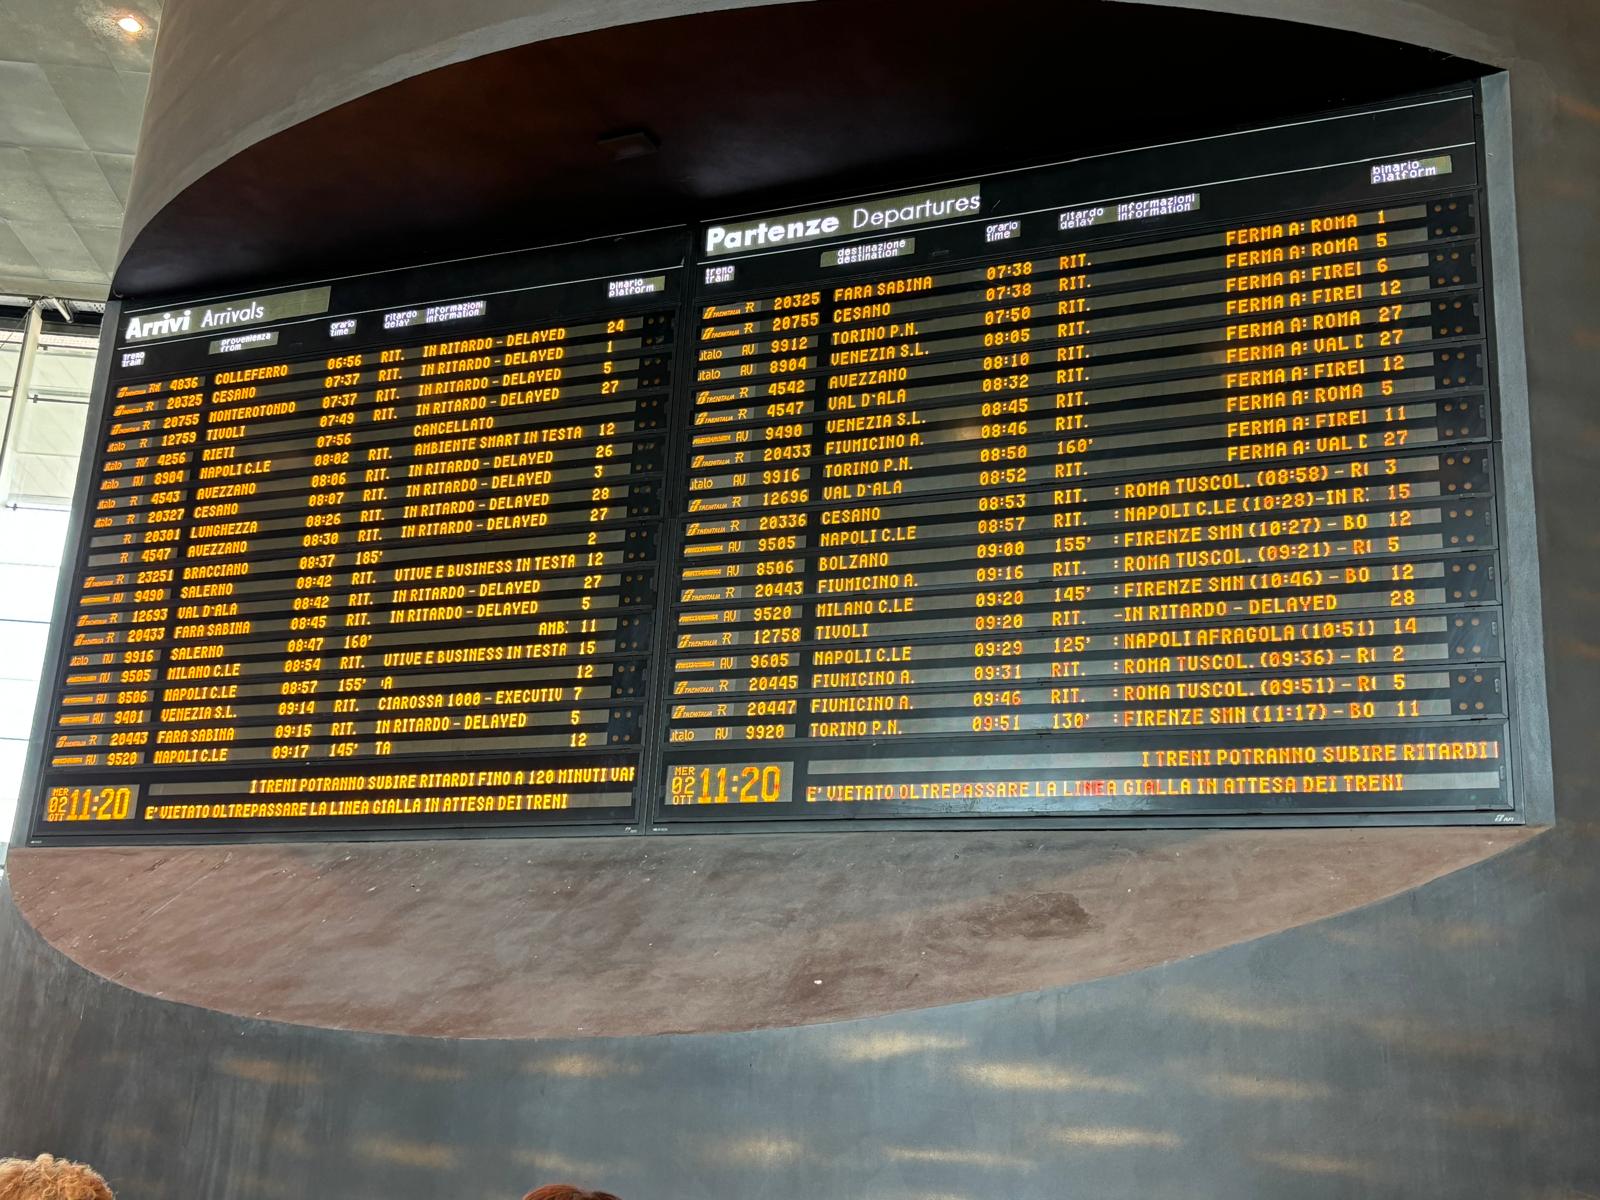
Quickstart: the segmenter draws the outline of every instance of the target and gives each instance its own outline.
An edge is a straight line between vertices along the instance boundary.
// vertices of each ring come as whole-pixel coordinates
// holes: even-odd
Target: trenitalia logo
[[[803,243],[825,238],[880,234],[896,228],[977,215],[982,206],[980,185],[976,182],[949,188],[904,195],[740,223],[708,226],[705,233],[704,250],[709,257],[777,246]]]
[[[131,315],[128,319],[123,336],[123,344],[171,338],[190,334],[322,313],[329,308],[330,288],[321,287],[240,300],[205,307]]]

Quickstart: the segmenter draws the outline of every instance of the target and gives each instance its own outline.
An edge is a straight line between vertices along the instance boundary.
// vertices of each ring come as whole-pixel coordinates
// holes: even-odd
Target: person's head
[[[615,1195],[605,1192],[584,1190],[569,1184],[549,1184],[541,1187],[527,1194],[522,1200],[620,1200]],[[0,1200],[7,1200],[4,1196],[0,1194]]]
[[[0,1200],[113,1200],[113,1193],[101,1175],[84,1165],[43,1154],[36,1159],[0,1159]]]

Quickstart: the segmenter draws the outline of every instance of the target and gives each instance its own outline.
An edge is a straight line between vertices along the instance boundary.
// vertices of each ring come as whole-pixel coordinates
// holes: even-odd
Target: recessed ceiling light
[[[120,29],[130,34],[136,34],[142,32],[144,28],[144,23],[132,15],[127,15],[118,19],[116,23]]]

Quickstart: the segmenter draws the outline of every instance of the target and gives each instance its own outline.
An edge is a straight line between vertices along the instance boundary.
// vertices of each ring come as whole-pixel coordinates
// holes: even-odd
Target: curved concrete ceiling
[[[168,0],[118,261],[156,213],[196,181],[247,147],[328,110],[406,78],[509,48],[600,29],[698,13],[766,7],[789,0],[629,0],[456,0],[449,4],[395,5],[384,0],[260,0],[245,6],[230,0]],[[1511,14],[1489,0],[1481,0],[1479,19],[1469,23],[1424,0],[1352,0],[1333,6],[1321,0],[1152,0],[1154,6],[1277,18],[1393,39],[1493,65],[1505,65],[1513,55],[1519,27]],[[874,0],[797,0],[833,6],[846,23]],[[1321,68],[1335,74],[1352,64],[1333,60]],[[1223,64],[1221,70],[1248,70],[1248,64]]]
[[[133,173],[133,160],[162,0],[132,0],[125,4],[94,0],[69,5],[58,0],[7,0],[0,21],[0,293],[103,301],[118,257],[119,231]],[[117,28],[115,18],[130,15],[141,18],[146,28],[134,35]]]
[[[147,299],[220,292],[404,265],[424,252],[435,260],[699,219],[988,171],[1209,134],[1461,82],[1482,73],[1481,65],[1396,42],[1280,21],[1182,11],[1162,13],[1162,38],[1151,39],[1146,6],[1080,0],[1066,21],[1056,0],[878,0],[816,1],[665,19],[530,43],[419,74],[325,111],[239,151],[174,197],[134,238],[113,280],[119,293]],[[654,153],[619,161],[602,143],[607,134],[641,127],[654,134]],[[1105,47],[1061,71],[1063,47]],[[1306,70],[1318,61],[1361,64],[1359,70]]]
[[[154,70],[161,83],[150,92],[122,242],[123,253],[151,217],[182,190],[244,148],[340,104],[415,75],[510,47],[611,26],[700,12],[789,2],[785,0],[629,0],[454,0],[447,4],[395,4],[379,0],[262,0],[243,6],[232,0],[168,0]]]

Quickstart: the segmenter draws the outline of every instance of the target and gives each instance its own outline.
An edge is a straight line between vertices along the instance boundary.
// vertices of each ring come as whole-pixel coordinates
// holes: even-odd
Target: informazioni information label
[[[681,369],[694,372],[675,519],[662,746],[663,821],[832,816],[1214,816],[1499,810],[1510,806],[1492,380],[1474,109],[1465,96],[973,180],[930,190],[713,224],[702,229]]]

